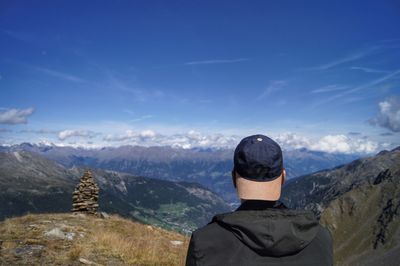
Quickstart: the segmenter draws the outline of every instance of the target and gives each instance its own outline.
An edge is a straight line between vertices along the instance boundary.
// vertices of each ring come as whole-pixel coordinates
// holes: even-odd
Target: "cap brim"
[[[279,199],[281,194],[282,178],[282,174],[281,176],[271,181],[262,182],[252,181],[239,176],[237,176],[236,181],[237,191],[239,198],[247,200],[262,200],[275,201]]]

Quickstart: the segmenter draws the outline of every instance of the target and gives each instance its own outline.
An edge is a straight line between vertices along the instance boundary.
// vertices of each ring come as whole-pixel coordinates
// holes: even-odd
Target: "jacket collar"
[[[271,208],[277,208],[282,209],[287,207],[281,202],[279,201],[274,201],[254,200],[245,200],[236,210],[236,211],[249,210],[263,210]]]

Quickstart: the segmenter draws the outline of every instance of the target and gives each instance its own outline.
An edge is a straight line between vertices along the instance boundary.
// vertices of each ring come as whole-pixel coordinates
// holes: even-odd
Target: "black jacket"
[[[186,260],[186,266],[237,265],[249,266],[254,265],[316,265],[321,266],[333,264],[333,250],[331,236],[327,229],[321,226],[311,212],[287,209],[283,204],[276,204],[275,202],[257,201],[246,201],[234,212],[216,215],[208,225],[193,232],[191,238]]]

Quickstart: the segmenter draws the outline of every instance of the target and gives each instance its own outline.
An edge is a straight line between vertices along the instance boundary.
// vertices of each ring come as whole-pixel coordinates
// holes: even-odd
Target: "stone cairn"
[[[73,204],[72,213],[83,213],[96,215],[98,208],[98,202],[99,188],[95,182],[93,178],[92,173],[88,170],[86,170],[80,180],[79,184],[77,185],[73,194]]]

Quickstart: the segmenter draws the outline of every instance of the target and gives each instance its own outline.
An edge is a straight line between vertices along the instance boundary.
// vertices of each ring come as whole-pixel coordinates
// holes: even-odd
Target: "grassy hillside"
[[[178,233],[135,222],[115,216],[104,219],[92,216],[68,214],[42,214],[38,215],[28,215],[17,218],[8,219],[0,223],[0,265],[127,265],[184,265],[189,238]]]
[[[398,181],[394,184],[393,180],[388,179],[378,184],[366,184],[350,191],[330,203],[321,216],[321,221],[332,233],[334,241],[334,256],[336,265],[398,265],[398,260],[400,252],[400,223],[398,219],[400,215],[400,187]]]
[[[375,156],[354,161],[349,164],[329,170],[319,172],[289,181],[283,191],[283,199],[290,207],[311,209],[321,217],[321,222],[331,231],[334,242],[335,265],[361,265],[365,266],[374,265],[399,265],[400,243],[400,147],[390,151],[383,151]]]

